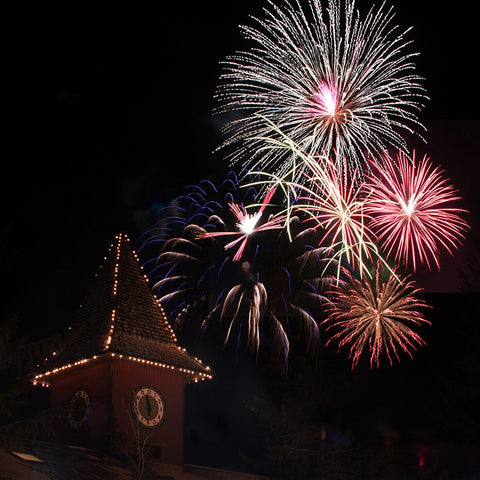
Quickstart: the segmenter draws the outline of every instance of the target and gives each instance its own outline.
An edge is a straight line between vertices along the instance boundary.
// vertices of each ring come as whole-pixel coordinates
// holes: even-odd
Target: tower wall
[[[166,369],[150,366],[143,363],[117,358],[108,358],[92,360],[81,366],[77,366],[52,376],[51,383],[51,406],[55,407],[68,404],[79,389],[88,392],[90,403],[83,425],[73,428],[67,419],[61,419],[55,423],[56,439],[63,443],[110,450],[119,454],[131,453],[136,451],[137,442],[143,442],[146,438],[148,446],[144,454],[168,464],[183,465],[184,379],[182,375]],[[139,387],[151,386],[160,393],[164,401],[164,416],[162,422],[154,428],[145,427],[137,422],[132,409],[133,394]]]
[[[59,441],[69,444],[87,446],[95,448],[104,446],[109,443],[111,416],[111,360],[93,360],[84,365],[71,368],[62,373],[54,375],[51,380],[51,407],[66,405],[78,390],[85,390],[89,395],[90,403],[83,426],[73,428],[69,423],[68,418],[60,420],[55,423],[56,437]]]
[[[159,458],[163,463],[183,465],[183,423],[184,379],[182,375],[162,368],[154,367],[138,362],[132,362],[120,359],[116,359],[113,363],[113,381],[112,385],[113,411],[113,429],[115,433],[115,443],[129,449],[138,441],[148,437],[148,443],[151,447],[149,455]],[[159,391],[165,403],[164,417],[162,423],[154,428],[143,427],[136,422],[131,409],[134,390],[143,386],[150,386]]]

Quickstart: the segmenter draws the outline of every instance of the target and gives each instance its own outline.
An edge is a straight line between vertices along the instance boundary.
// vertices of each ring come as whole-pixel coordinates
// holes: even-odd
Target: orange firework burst
[[[394,272],[390,272],[385,282],[381,280],[381,267],[378,263],[375,280],[362,282],[356,279],[347,271],[343,270],[345,277],[344,282],[334,287],[334,300],[329,307],[329,315],[326,320],[322,322],[328,324],[327,331],[332,329],[337,332],[328,340],[327,344],[334,340],[339,340],[338,349],[350,346],[349,357],[352,361],[352,369],[357,365],[361,354],[368,349],[370,356],[370,367],[379,366],[381,354],[385,354],[392,366],[394,358],[400,362],[399,349],[412,357],[412,352],[416,347],[425,345],[424,341],[409,325],[431,324],[424,317],[419,309],[427,306],[424,301],[416,296],[420,289],[415,289],[412,282],[400,282],[398,277]]]

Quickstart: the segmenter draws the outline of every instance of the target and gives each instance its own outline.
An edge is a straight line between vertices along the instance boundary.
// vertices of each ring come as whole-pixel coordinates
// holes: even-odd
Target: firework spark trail
[[[238,182],[238,178],[234,171],[230,171],[227,175],[220,186],[216,186],[210,180],[203,180],[197,185],[190,185],[185,188],[183,194],[177,197],[168,205],[162,207],[156,212],[157,220],[154,228],[146,232],[142,237],[142,242],[139,251],[148,247],[153,244],[161,245],[170,239],[180,235],[182,231],[187,225],[195,223],[202,224],[208,218],[216,212],[223,210],[223,204],[233,197],[231,190],[236,190]]]
[[[270,201],[275,193],[276,187],[271,187],[267,192],[262,203],[258,211],[252,214],[248,214],[243,204],[229,203],[230,209],[237,219],[237,227],[240,231],[232,232],[228,231],[216,232],[206,232],[199,234],[199,238],[205,238],[223,236],[240,235],[240,237],[224,246],[226,250],[232,248],[241,242],[233,258],[234,261],[239,261],[241,258],[249,238],[253,233],[274,229],[279,229],[283,228],[283,223],[286,218],[282,215],[272,218],[262,224],[257,225]]]
[[[368,272],[365,260],[372,260],[372,252],[378,257],[378,251],[374,243],[374,235],[365,224],[367,219],[364,212],[363,186],[355,187],[355,176],[349,182],[339,177],[334,162],[327,158],[316,161],[308,160],[307,171],[302,172],[306,179],[303,183],[294,185],[299,193],[298,201],[294,205],[294,211],[299,211],[305,213],[308,219],[314,223],[325,232],[321,240],[322,243],[328,242],[331,248],[336,251],[340,258],[344,257],[353,267],[357,264],[361,277],[364,271]]]
[[[429,306],[416,295],[421,289],[415,289],[412,282],[399,282],[397,276],[390,273],[386,281],[382,282],[380,278],[381,271],[378,264],[375,280],[362,282],[354,278],[348,271],[344,270],[344,283],[337,286],[333,293],[337,299],[328,305],[330,315],[321,323],[327,325],[327,331],[332,330],[337,332],[327,341],[327,345],[333,341],[338,341],[338,349],[349,346],[349,358],[352,362],[352,369],[356,367],[363,352],[368,350],[370,357],[370,368],[379,367],[382,354],[386,355],[391,366],[394,359],[400,361],[399,350],[412,357],[412,351],[426,344],[420,335],[411,329],[410,325],[431,324],[424,316],[419,309]]]
[[[339,171],[345,170],[344,159],[348,160],[354,168],[366,168],[365,156],[377,157],[390,146],[396,149],[408,151],[402,132],[417,133],[424,130],[416,115],[426,98],[420,77],[415,74],[414,54],[405,53],[411,41],[404,40],[408,30],[402,32],[392,24],[394,16],[392,9],[371,9],[363,20],[354,7],[354,0],[329,0],[325,14],[320,0],[308,0],[304,9],[298,1],[277,6],[269,1],[270,9],[264,8],[265,19],[254,18],[257,27],[243,26],[242,33],[255,44],[251,50],[241,51],[227,58],[215,97],[217,102],[216,112],[221,114],[235,111],[237,118],[225,126],[226,139],[223,146],[240,146],[227,156],[234,163],[240,163],[251,169],[268,170],[282,177],[291,168],[292,152],[284,151],[283,155],[262,149],[261,137],[275,137],[276,133],[271,124],[277,125],[304,151],[310,154],[331,156],[335,150]]]
[[[458,215],[467,211],[451,206],[461,198],[449,183],[448,179],[443,177],[443,171],[433,165],[427,156],[417,163],[414,151],[411,161],[400,151],[396,163],[386,157],[383,164],[376,167],[375,175],[369,174],[368,179],[371,191],[366,209],[371,219],[370,226],[377,236],[382,248],[388,256],[395,252],[394,259],[406,266],[412,264],[415,272],[417,267],[417,262],[424,263],[431,269],[433,263],[440,269],[439,258],[442,248],[451,254],[459,245],[469,227],[467,222]]]

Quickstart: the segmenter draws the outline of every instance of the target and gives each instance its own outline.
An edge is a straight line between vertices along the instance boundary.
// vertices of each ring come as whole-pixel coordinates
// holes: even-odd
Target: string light
[[[33,385],[39,385],[49,387],[50,383],[48,379],[55,375],[75,368],[84,366],[87,364],[100,359],[107,358],[117,358],[126,361],[135,362],[154,367],[175,371],[191,377],[190,380],[197,382],[200,380],[209,380],[213,378],[212,374],[202,372],[157,361],[131,356],[125,357],[121,354],[117,354],[112,351],[110,354],[98,355],[88,358],[81,359],[81,360],[58,367],[40,374],[35,375],[32,381]],[[206,370],[210,370],[210,367],[205,366]]]
[[[132,362],[140,363],[144,365],[165,369],[181,373],[185,377],[197,383],[200,380],[212,379],[213,375],[210,373],[206,373],[183,367],[176,366],[163,362],[132,356],[125,357],[121,354],[110,352],[86,358],[54,368],[43,373],[35,375],[32,381],[33,385],[50,386],[48,379],[57,374],[76,368],[84,366],[89,363],[108,357],[112,359],[114,358]],[[126,235],[121,234],[116,236],[116,258],[114,270],[113,289],[113,296],[117,296],[119,285],[119,265],[121,253],[121,244],[122,240],[130,241]],[[173,329],[168,321],[161,304],[156,295],[152,294],[155,304],[160,310],[160,315],[172,341],[180,352],[186,352],[186,349],[178,345],[178,341]],[[105,343],[105,350],[109,349],[113,339],[115,324],[116,309],[112,309],[109,329]],[[210,367],[204,365],[200,359],[192,357],[204,369],[211,371]],[[140,269],[143,271],[143,267],[135,251],[132,250],[134,256]],[[149,280],[147,274],[143,274],[143,277],[148,286]],[[114,247],[113,243],[108,251],[111,251]],[[104,257],[105,262],[108,256]],[[55,356],[57,352],[51,354]]]
[[[112,338],[114,329],[115,315],[115,309],[113,309],[111,315],[111,320],[109,332],[106,343],[105,349],[108,349],[110,345]]]

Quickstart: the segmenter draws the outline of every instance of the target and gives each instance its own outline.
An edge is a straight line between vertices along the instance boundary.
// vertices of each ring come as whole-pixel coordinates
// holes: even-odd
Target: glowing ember
[[[314,94],[315,99],[317,100],[318,108],[318,113],[322,116],[329,117],[333,117],[337,114],[338,96],[339,96],[338,91],[333,83],[334,82],[329,82],[321,81],[320,84],[318,93]]]
[[[261,216],[258,212],[254,214],[247,214],[242,208],[242,212],[237,212],[237,217],[240,217],[241,219],[240,223],[237,223],[237,227],[238,227],[240,231],[248,235],[249,235],[255,231],[255,227]],[[234,208],[239,206],[232,204],[232,212]]]

